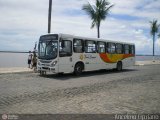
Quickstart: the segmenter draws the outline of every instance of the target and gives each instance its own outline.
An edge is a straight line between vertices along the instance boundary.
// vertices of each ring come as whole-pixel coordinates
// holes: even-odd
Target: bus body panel
[[[108,40],[97,39],[81,37],[63,34],[58,34],[58,49],[57,58],[50,60],[52,62],[46,63],[42,62],[46,59],[38,59],[38,63],[37,67],[38,71],[45,71],[55,73],[70,73],[74,72],[75,65],[79,62],[83,63],[84,65],[84,71],[88,71],[104,69],[112,69],[117,67],[117,63],[120,61],[122,62],[123,68],[130,67],[128,66],[133,66],[135,63],[135,54],[129,54],[105,53],[94,53],[84,52],[85,50],[84,51],[80,53],[76,53],[74,50],[73,45],[74,47],[74,43],[73,43],[75,38],[78,39],[82,39],[84,42],[88,40],[89,41],[94,41],[96,42],[96,46],[98,41],[102,41],[106,43],[111,42],[116,44],[117,43],[122,44],[126,44],[130,46],[134,46],[134,44],[123,42],[114,41]],[[71,45],[71,54],[62,56],[60,56],[62,49],[63,46],[67,46],[66,47],[68,50],[70,47]],[[51,65],[55,62],[56,62],[55,66]],[[64,43],[64,45],[62,43],[62,41],[66,41]],[[83,44],[83,47],[85,47],[85,44]],[[96,47],[96,52],[97,50],[97,45]],[[46,34],[45,36],[47,36]]]
[[[59,57],[58,60],[58,64],[59,62],[58,66],[59,64],[59,73],[69,73],[73,72],[73,63],[72,56],[67,56],[63,57]],[[72,41],[71,42],[73,41],[72,37],[68,36],[65,36],[61,35],[60,38],[62,40]]]

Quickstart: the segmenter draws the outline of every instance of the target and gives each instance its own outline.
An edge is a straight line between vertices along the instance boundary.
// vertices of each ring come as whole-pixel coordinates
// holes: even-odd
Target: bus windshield
[[[58,47],[58,41],[48,40],[44,40],[39,42],[38,53],[38,58],[41,59],[48,59],[46,60],[55,59],[57,56],[58,51],[57,53]]]

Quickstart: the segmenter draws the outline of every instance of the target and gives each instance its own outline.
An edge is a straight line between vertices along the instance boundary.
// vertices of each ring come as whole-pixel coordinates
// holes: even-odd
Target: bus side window
[[[135,54],[135,49],[134,45],[130,45],[129,48],[129,53],[131,54]]]
[[[123,45],[119,43],[117,43],[116,46],[116,53],[118,54],[122,54],[123,52]]]
[[[85,43],[85,52],[88,53],[96,53],[96,42],[91,40],[86,40]]]
[[[74,39],[73,42],[73,46],[74,44],[73,49],[76,54],[77,53],[82,53],[83,51],[83,40],[79,39]]]
[[[59,55],[60,57],[71,56],[72,54],[72,42],[68,40],[62,40],[59,45]]]
[[[114,54],[115,52],[116,54],[116,47],[115,43],[107,43],[107,45],[108,51],[107,49],[108,53]]]
[[[125,44],[124,47],[124,54],[129,54],[129,45]]]
[[[106,50],[105,42],[102,42],[98,41],[97,44],[97,52],[100,53],[105,53],[106,52],[105,48]]]
[[[135,45],[133,45],[133,54],[135,54]]]

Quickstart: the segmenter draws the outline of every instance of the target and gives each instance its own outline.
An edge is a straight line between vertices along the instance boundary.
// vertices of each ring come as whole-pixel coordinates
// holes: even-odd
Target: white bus
[[[104,69],[111,69],[116,68],[119,72],[123,68],[131,66],[135,64],[135,45],[131,43],[121,42],[109,40],[90,38],[76,36],[72,35],[64,34],[48,34],[46,35],[42,35],[39,40],[38,49],[38,56],[37,69],[40,73],[41,75],[46,74],[46,72],[57,73],[76,73],[74,74],[79,75],[84,71],[90,71]]]

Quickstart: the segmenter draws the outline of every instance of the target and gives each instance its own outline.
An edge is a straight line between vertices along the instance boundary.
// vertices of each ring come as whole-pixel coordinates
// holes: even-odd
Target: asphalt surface
[[[115,70],[97,71],[83,73],[83,75],[79,77],[74,76],[73,74],[55,75],[39,76],[39,74],[30,72],[26,73],[12,73],[0,74],[0,113],[19,113],[19,114],[23,113],[27,114],[56,113],[95,113],[107,114],[114,113],[160,113],[160,65],[148,65],[144,66],[136,66],[125,69],[121,72],[116,72]]]

